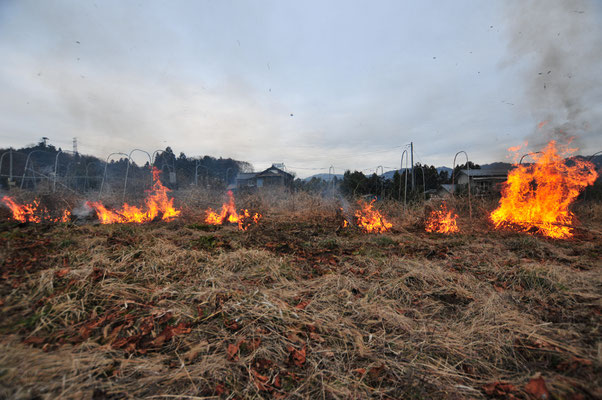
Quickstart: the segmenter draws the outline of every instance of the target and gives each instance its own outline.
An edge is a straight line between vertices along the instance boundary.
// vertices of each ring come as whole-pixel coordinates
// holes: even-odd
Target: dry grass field
[[[580,221],[573,239],[557,240],[507,231],[493,231],[487,217],[495,203],[475,201],[472,222],[463,203],[450,204],[460,213],[459,234],[447,235],[424,232],[424,205],[405,210],[396,202],[377,205],[394,225],[390,232],[377,235],[341,227],[340,203],[308,195],[245,197],[238,204],[263,213],[260,223],[240,232],[235,226],[214,226],[203,224],[203,209],[218,206],[223,197],[188,193],[179,196],[175,204],[183,209],[182,217],[170,223],[100,225],[91,221],[50,224],[0,223],[0,399],[117,399],[142,398],[169,399],[374,399],[498,398],[585,399],[602,397],[602,335],[600,329],[602,306],[602,205],[589,203],[578,204],[575,211]],[[9,215],[2,209],[2,222]]]

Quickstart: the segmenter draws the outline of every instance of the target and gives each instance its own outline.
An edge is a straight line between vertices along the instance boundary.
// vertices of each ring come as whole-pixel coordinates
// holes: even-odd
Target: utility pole
[[[77,145],[77,139],[75,136],[73,139],[73,151],[74,155],[77,155],[78,154]]]
[[[414,164],[414,158],[413,160],[414,153],[413,142],[410,143],[411,150],[410,155],[411,153],[411,180],[412,190],[415,190],[415,183]]]

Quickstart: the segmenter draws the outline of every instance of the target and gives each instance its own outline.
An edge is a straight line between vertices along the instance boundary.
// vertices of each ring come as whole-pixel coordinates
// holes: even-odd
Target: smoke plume
[[[602,96],[602,30],[599,23],[601,12],[600,6],[589,0],[526,0],[506,3],[510,40],[509,44],[510,56],[506,62],[524,70],[525,105],[534,118],[537,129],[529,139],[530,144],[540,146],[552,138],[565,143],[570,137],[576,137],[579,142],[600,133],[602,126],[602,106],[600,100]]]

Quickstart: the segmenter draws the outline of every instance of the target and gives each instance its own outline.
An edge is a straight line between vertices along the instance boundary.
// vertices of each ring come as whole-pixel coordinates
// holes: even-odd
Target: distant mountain
[[[493,163],[481,165],[481,169],[488,169],[505,170],[509,170],[513,168],[513,164],[504,162],[493,162]]]
[[[447,167],[443,166],[441,167],[437,167],[436,169],[438,173],[441,173],[443,171],[447,172],[450,176],[452,172],[452,168]]]
[[[340,180],[344,179],[342,174],[337,174],[319,173],[321,174],[316,174],[309,177],[303,179],[303,181],[309,181],[314,178],[323,180],[327,182],[331,181],[334,177],[335,177]]]

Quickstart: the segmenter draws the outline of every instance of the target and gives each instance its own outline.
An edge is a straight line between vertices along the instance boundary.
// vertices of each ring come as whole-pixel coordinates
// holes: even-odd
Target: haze
[[[80,152],[103,157],[114,151],[128,151],[137,147],[152,151],[170,145],[176,153],[230,157],[250,162],[258,169],[279,161],[302,177],[327,170],[332,164],[338,174],[348,168],[374,172],[379,164],[388,169],[398,168],[403,144],[414,141],[417,162],[451,166],[455,152],[465,149],[475,163],[506,161],[506,149],[527,140],[536,147],[551,139],[575,136],[582,155],[602,150],[602,5],[593,1],[302,1],[30,1],[0,0],[0,134],[3,146],[21,147],[47,136],[52,144],[70,149],[73,136],[78,138]],[[541,121],[548,121],[544,128],[536,129]]]

